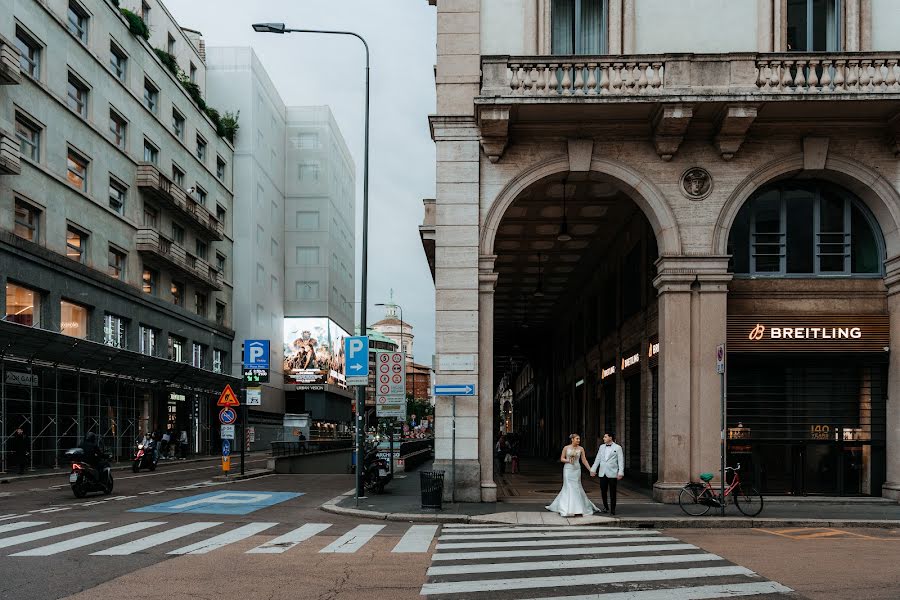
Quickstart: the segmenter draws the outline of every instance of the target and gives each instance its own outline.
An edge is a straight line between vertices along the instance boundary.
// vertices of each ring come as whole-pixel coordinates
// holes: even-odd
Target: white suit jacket
[[[614,442],[609,446],[602,444],[599,449],[591,470],[595,472],[599,477],[605,476],[614,478],[620,475],[624,475],[624,455],[621,447]]]

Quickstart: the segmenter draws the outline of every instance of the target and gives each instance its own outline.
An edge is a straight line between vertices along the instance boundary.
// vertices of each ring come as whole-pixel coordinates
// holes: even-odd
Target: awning
[[[153,384],[199,392],[220,393],[226,384],[240,385],[240,378],[195,367],[189,364],[176,362],[131,351],[111,347],[100,343],[6,321],[0,321],[0,358],[24,361],[39,365],[66,367],[113,377],[122,377]]]

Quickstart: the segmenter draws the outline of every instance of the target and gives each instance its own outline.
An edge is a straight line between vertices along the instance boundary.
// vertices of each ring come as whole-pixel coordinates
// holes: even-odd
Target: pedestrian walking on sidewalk
[[[591,477],[599,475],[603,508],[600,512],[616,515],[617,482],[624,477],[624,456],[622,448],[614,440],[612,434],[606,433],[603,437],[603,443],[600,447],[590,472]]]
[[[12,438],[11,447],[13,454],[14,454],[19,475],[25,474],[25,469],[28,458],[28,441],[22,428],[17,428],[14,433]]]
[[[186,459],[188,455],[188,435],[186,429],[182,429],[179,436],[179,441],[180,459]]]

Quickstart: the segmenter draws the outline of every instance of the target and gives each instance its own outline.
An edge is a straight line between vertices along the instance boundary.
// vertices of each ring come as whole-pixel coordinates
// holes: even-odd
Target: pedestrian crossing
[[[0,523],[0,550],[7,549],[10,557],[45,557],[61,555],[86,547],[92,556],[104,557],[149,554],[175,556],[208,554],[260,535],[271,536],[269,540],[248,550],[245,554],[283,554],[305,543],[316,543],[317,553],[345,555],[358,553],[366,547],[388,526],[381,524],[360,524],[334,534],[338,528],[329,523],[314,523],[292,524],[272,522],[230,523],[219,521],[201,521],[185,523],[172,523],[154,520],[137,522],[116,526],[104,521],[82,521],[60,525],[44,521],[21,521]],[[402,536],[390,552],[399,554],[424,553],[430,552],[439,525],[412,525],[392,535]],[[315,542],[314,538],[326,536],[328,540]]]
[[[693,545],[653,530],[612,527],[573,526],[558,527],[486,525],[444,525],[441,530],[421,594],[428,600],[528,599],[533,600],[700,600],[722,598],[796,598],[791,589]]]

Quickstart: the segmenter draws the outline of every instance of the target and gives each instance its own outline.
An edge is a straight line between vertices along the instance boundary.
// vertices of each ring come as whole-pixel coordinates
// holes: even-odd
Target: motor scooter
[[[88,463],[83,449],[79,447],[68,450],[65,454],[66,460],[71,463],[71,469],[69,477],[70,486],[76,498],[84,498],[88,492],[100,491],[105,495],[111,494],[113,490],[113,478],[108,460],[110,455],[103,454],[102,461],[96,468]]]
[[[134,473],[138,473],[141,469],[145,468],[155,472],[158,462],[158,456],[156,450],[156,441],[151,441],[146,443],[139,442],[136,447],[132,462],[132,469]]]
[[[377,494],[383,494],[386,485],[391,481],[392,476],[388,462],[384,459],[378,456],[378,450],[377,446],[372,446],[366,453],[364,460],[364,481],[365,489],[373,491]]]

